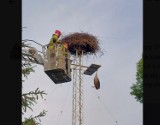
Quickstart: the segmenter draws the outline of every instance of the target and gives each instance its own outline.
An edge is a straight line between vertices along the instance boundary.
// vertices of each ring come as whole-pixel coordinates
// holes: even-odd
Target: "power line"
[[[61,118],[63,113],[64,107],[68,98],[70,87],[68,87],[67,92],[65,95],[66,95],[63,102],[62,107],[60,111],[60,113],[59,117],[57,121],[57,125],[59,125]]]

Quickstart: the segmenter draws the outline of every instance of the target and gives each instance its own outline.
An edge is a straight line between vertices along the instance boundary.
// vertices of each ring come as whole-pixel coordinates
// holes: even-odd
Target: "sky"
[[[143,105],[135,100],[134,96],[130,95],[132,84],[136,82],[136,65],[142,56],[143,39],[142,34],[142,0],[136,0],[133,1],[129,0],[111,0],[113,1],[105,0],[57,0],[59,1],[51,0],[22,0],[22,27],[27,27],[22,29],[22,39],[29,39],[34,40],[40,44],[45,45],[49,43],[51,37],[55,30],[59,29],[62,33],[62,37],[71,33],[78,32],[85,32],[94,35],[99,39],[100,47],[104,53],[102,57],[96,56],[84,57],[83,62],[84,66],[89,66],[94,63],[102,66],[98,69],[98,76],[102,87],[97,91],[93,86],[93,79],[95,75],[90,76],[84,75],[84,125],[143,125]],[[43,66],[35,64],[35,72],[30,74],[23,84],[22,93],[26,92],[33,91],[37,88],[44,90],[47,94],[43,99],[39,98],[38,103],[33,108],[33,112],[29,110],[27,112],[22,118],[32,115],[38,115],[42,110],[47,110],[47,115],[40,119],[42,125],[72,125],[72,82],[73,81],[61,84],[56,84],[45,74]],[[32,42],[31,45],[40,51],[43,49],[38,45]]]

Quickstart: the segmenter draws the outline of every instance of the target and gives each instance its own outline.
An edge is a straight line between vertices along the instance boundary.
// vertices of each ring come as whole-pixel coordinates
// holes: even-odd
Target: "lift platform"
[[[57,47],[55,50],[49,50],[45,48],[43,48],[44,60],[44,71],[52,81],[56,84],[66,83],[71,81],[71,71],[70,64],[71,66],[71,61],[69,57],[70,56],[68,53],[68,56],[64,56],[64,51]]]
[[[45,72],[55,84],[65,83],[66,82],[70,82],[71,80],[71,78],[67,75],[63,69],[54,69],[52,70],[46,70]]]

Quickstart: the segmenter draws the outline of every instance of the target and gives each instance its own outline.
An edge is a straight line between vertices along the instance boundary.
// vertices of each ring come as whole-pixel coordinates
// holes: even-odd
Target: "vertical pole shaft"
[[[79,66],[80,64],[79,72],[79,125],[82,125],[83,123],[83,78],[82,71],[83,71],[81,66],[84,64],[82,64],[83,60],[82,62],[83,56],[83,50],[79,58]]]
[[[83,52],[78,55],[78,53],[80,52],[76,51],[76,55],[74,59],[74,62],[75,64],[73,68],[73,97],[72,104],[73,102],[72,107],[73,105],[72,110],[72,125],[83,125],[83,79],[82,70],[83,70],[81,66],[82,64]]]

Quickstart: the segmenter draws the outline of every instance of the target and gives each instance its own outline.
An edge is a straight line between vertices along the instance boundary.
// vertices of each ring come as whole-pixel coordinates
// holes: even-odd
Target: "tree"
[[[22,115],[24,115],[27,111],[27,109],[29,109],[33,111],[33,108],[31,108],[35,105],[33,104],[36,104],[38,99],[39,99],[39,95],[43,100],[43,95],[47,95],[46,94],[44,91],[40,91],[38,87],[35,91],[31,91],[26,93],[22,93]],[[44,110],[41,112],[36,116],[32,116],[32,115],[28,118],[24,118],[24,121],[22,121],[22,125],[36,125],[40,124],[41,120],[40,118],[46,115],[46,111]],[[34,66],[33,68],[32,63],[24,58],[22,54],[22,59],[23,57],[24,61],[22,61],[22,77],[26,79],[28,75],[32,72],[36,72],[33,70]],[[22,43],[22,47],[28,46],[26,44]],[[23,84],[25,80],[22,79],[22,82]]]
[[[141,58],[137,64],[137,68],[136,79],[136,83],[135,83],[131,86],[131,90],[130,94],[133,96],[135,96],[135,98],[138,102],[143,103],[143,58],[142,60]]]

